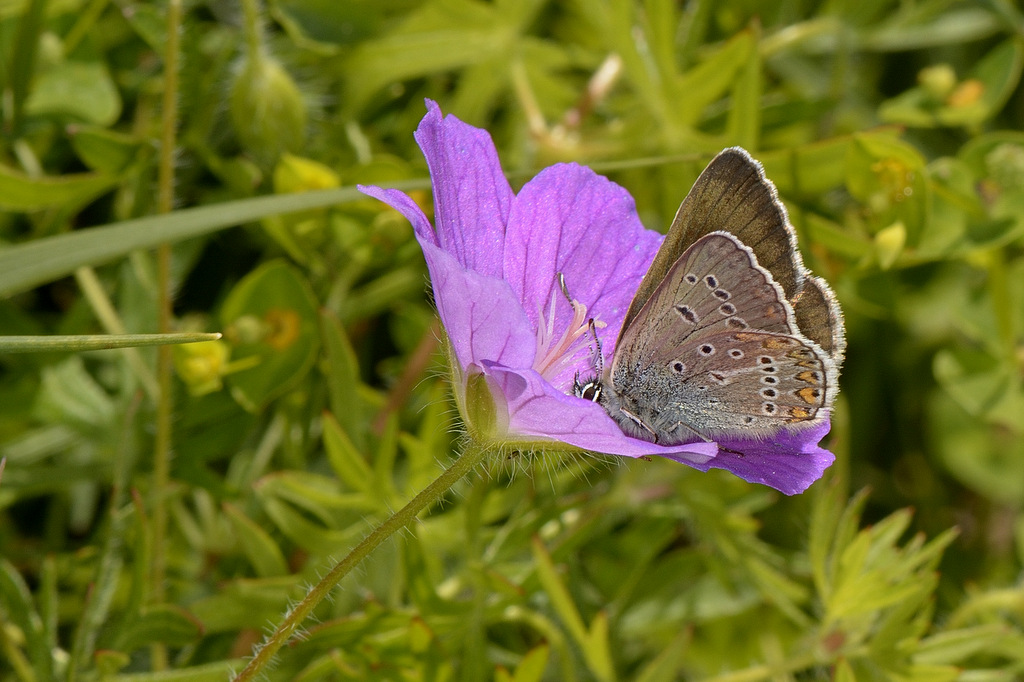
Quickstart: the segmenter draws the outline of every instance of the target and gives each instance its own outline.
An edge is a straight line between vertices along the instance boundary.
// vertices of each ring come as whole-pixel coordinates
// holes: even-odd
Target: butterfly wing
[[[728,233],[713,233],[700,238],[683,253],[628,327],[623,328],[615,356],[647,361],[657,356],[671,356],[695,338],[721,331],[759,330],[789,334],[797,333],[793,314],[780,289],[766,270],[758,265],[751,249]]]
[[[805,286],[793,303],[794,311],[798,327],[807,338],[815,342],[830,355],[837,366],[842,364],[846,345],[843,317],[834,293],[823,279],[809,275],[805,281]]]
[[[718,231],[731,233],[752,249],[760,266],[768,270],[790,300],[802,290],[805,271],[797,247],[795,234],[773,184],[766,178],[762,166],[743,149],[734,146],[719,153],[701,174],[680,206],[663,244],[644,278],[625,317],[624,328],[631,323],[685,249],[702,236]]]
[[[611,368],[605,406],[628,434],[668,444],[729,435],[768,437],[785,427],[796,428],[813,423],[820,410],[832,404],[838,372],[829,354],[799,331],[794,313],[782,289],[757,261],[752,250],[729,233],[712,233],[697,239],[679,258],[620,337]]]

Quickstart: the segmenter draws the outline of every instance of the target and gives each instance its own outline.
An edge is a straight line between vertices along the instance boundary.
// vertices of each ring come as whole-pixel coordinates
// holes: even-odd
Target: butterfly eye
[[[574,378],[573,394],[577,397],[593,402],[599,402],[603,387],[602,383],[597,378],[581,382],[578,375]]]

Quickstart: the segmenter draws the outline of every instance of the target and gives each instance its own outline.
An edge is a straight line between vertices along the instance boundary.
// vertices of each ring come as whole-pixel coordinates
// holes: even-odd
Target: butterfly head
[[[575,375],[573,386],[573,394],[577,397],[597,403],[602,403],[603,383],[599,377],[595,376],[581,380],[579,373]]]

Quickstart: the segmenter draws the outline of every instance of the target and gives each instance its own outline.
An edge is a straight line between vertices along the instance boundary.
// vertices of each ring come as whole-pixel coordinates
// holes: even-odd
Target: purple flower
[[[586,450],[631,457],[660,455],[700,469],[724,468],[749,481],[763,483],[790,495],[805,490],[835,458],[816,444],[829,430],[829,423],[795,434],[783,434],[772,441],[702,442],[664,446],[626,436],[600,405],[573,395],[573,378],[594,374],[594,342],[587,320],[596,319],[606,362],[610,359],[627,307],[664,237],[641,226],[632,198],[623,188],[577,164],[560,164],[544,169],[515,195],[504,176],[490,135],[442,113],[436,103],[427,101],[428,111],[414,135],[428,162],[434,190],[436,230],[413,200],[400,191],[360,185],[359,189],[400,211],[412,224],[428,265],[437,308],[450,342],[456,399],[472,436],[515,447],[552,449],[560,442]],[[559,286],[559,273],[574,301],[570,303]]]

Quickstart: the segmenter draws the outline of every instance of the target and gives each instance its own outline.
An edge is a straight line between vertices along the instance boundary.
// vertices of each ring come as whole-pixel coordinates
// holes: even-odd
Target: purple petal
[[[438,242],[436,235],[427,217],[416,203],[407,194],[395,189],[386,189],[374,186],[362,185],[357,185],[358,190],[387,204],[399,212],[410,221],[414,228],[415,235],[422,245],[426,243],[437,246]]]
[[[822,476],[824,471],[834,462],[835,456],[817,444],[830,431],[830,421],[826,420],[821,424],[797,433],[781,433],[770,441],[721,441],[718,456],[713,460],[692,466],[704,472],[711,468],[719,468],[727,470],[749,482],[760,483],[773,487],[788,495],[801,493]]]
[[[429,270],[438,312],[460,365],[465,368],[473,363],[496,362],[508,367],[519,368],[531,368],[536,352],[536,333],[507,282],[463,268],[452,256],[434,245],[421,243]]]
[[[623,188],[587,168],[574,164],[558,164],[542,171],[519,191],[509,216],[506,237],[504,276],[522,300],[528,316],[536,323],[538,310],[546,310],[557,287],[556,274],[563,273],[571,296],[592,311],[600,309],[603,321],[617,329],[640,282],[663,239],[659,233],[644,228],[637,215],[633,199]],[[564,325],[572,314],[569,305],[561,306],[556,321]],[[564,300],[560,293],[555,297]]]
[[[509,429],[511,433],[561,441],[591,451],[631,457],[662,455],[694,466],[712,460],[718,447],[713,443],[695,443],[686,445],[664,446],[628,437],[598,404],[559,392],[533,370],[513,370],[487,363],[483,367],[505,394],[509,411]]]
[[[501,278],[505,228],[514,195],[502,171],[492,139],[486,131],[467,125],[452,115],[443,118],[439,106],[427,99],[428,112],[419,125],[415,137],[426,158],[431,176],[434,195],[438,244],[452,254],[466,268]]]
[[[437,246],[429,221],[412,199],[400,191],[360,185],[359,190],[388,204],[400,212],[412,223],[427,263],[438,313],[446,330],[459,364],[464,370],[472,364],[487,360],[511,367],[532,367],[536,350],[536,332],[524,314],[520,302],[507,283],[499,278],[490,277],[466,269],[452,256]]]
[[[545,169],[521,189],[512,207],[506,236],[504,277],[523,302],[525,313],[535,325],[547,324],[547,313],[553,301],[555,306],[554,332],[557,336],[566,329],[572,317],[572,308],[558,289],[557,274],[563,273],[571,297],[588,307],[589,314],[607,325],[601,332],[605,354],[610,357],[625,313],[664,236],[644,228],[637,215],[633,199],[624,189],[588,168],[573,164],[561,164]],[[576,370],[587,372],[591,367],[567,366],[550,379],[555,386],[570,386]]]

